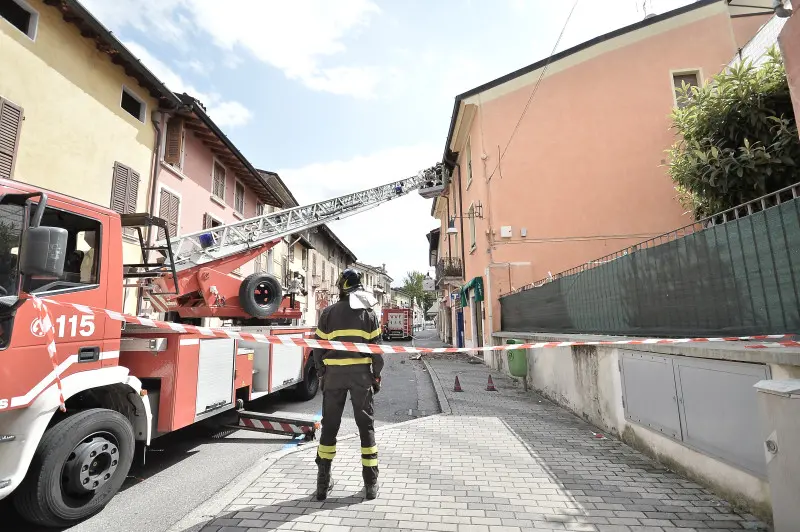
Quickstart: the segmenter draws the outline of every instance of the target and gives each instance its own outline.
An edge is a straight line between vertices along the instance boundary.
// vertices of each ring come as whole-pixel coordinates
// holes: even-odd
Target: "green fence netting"
[[[749,215],[687,234],[648,248],[619,253],[604,259],[603,264],[564,275],[538,286],[525,289],[501,298],[501,323],[503,331],[535,331],[607,334],[633,336],[733,336],[800,332],[800,198],[795,198]]]

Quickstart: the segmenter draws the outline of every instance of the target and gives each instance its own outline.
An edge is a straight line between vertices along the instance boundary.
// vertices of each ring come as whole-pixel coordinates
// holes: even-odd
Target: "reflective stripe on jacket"
[[[376,344],[380,343],[382,331],[375,313],[372,309],[352,309],[346,298],[324,309],[320,316],[318,325],[315,335],[317,339],[333,341]],[[313,354],[316,367],[319,375],[324,375],[326,366],[351,366],[372,364],[373,375],[379,378],[384,364],[383,356],[379,354],[373,354],[321,349],[314,349]]]

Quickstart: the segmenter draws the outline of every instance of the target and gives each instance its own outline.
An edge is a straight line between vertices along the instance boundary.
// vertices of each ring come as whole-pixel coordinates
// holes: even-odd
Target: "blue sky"
[[[441,159],[455,95],[550,54],[573,3],[569,0],[295,0],[282,2],[261,0],[82,0],[84,4],[172,90],[193,94],[206,104],[210,115],[256,167],[279,172],[300,202],[307,203],[375,186],[411,175]],[[426,233],[437,224],[430,216],[431,201],[414,194],[330,226],[362,262],[386,265],[397,286],[408,270],[428,271]],[[692,2],[687,0],[580,0],[558,49],[564,49],[644,18],[643,2],[651,12],[661,13]],[[535,121],[535,102],[524,119]]]

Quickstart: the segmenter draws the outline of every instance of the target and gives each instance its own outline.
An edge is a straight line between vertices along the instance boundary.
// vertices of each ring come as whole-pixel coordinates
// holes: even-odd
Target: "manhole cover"
[[[398,416],[402,416],[410,418],[417,418],[427,416],[431,413],[423,410],[413,409],[407,409],[405,410],[397,411],[396,414]]]

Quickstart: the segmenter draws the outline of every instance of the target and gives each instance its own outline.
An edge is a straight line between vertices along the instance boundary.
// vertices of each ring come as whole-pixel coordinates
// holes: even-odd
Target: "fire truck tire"
[[[299,383],[293,392],[293,397],[301,401],[307,401],[312,399],[316,396],[319,389],[319,380],[316,369],[313,363],[309,363],[306,368],[303,381]]]
[[[276,312],[280,306],[283,296],[282,288],[280,282],[272,275],[261,273],[254,273],[245,278],[242,282],[239,289],[239,298],[241,308],[251,316],[257,318],[264,318],[268,317]]]
[[[35,452],[26,477],[14,494],[14,505],[21,516],[32,523],[52,527],[65,527],[99,512],[116,494],[125,480],[132,462],[135,442],[133,429],[128,419],[116,411],[98,408],[83,410],[60,421],[46,431]]]

